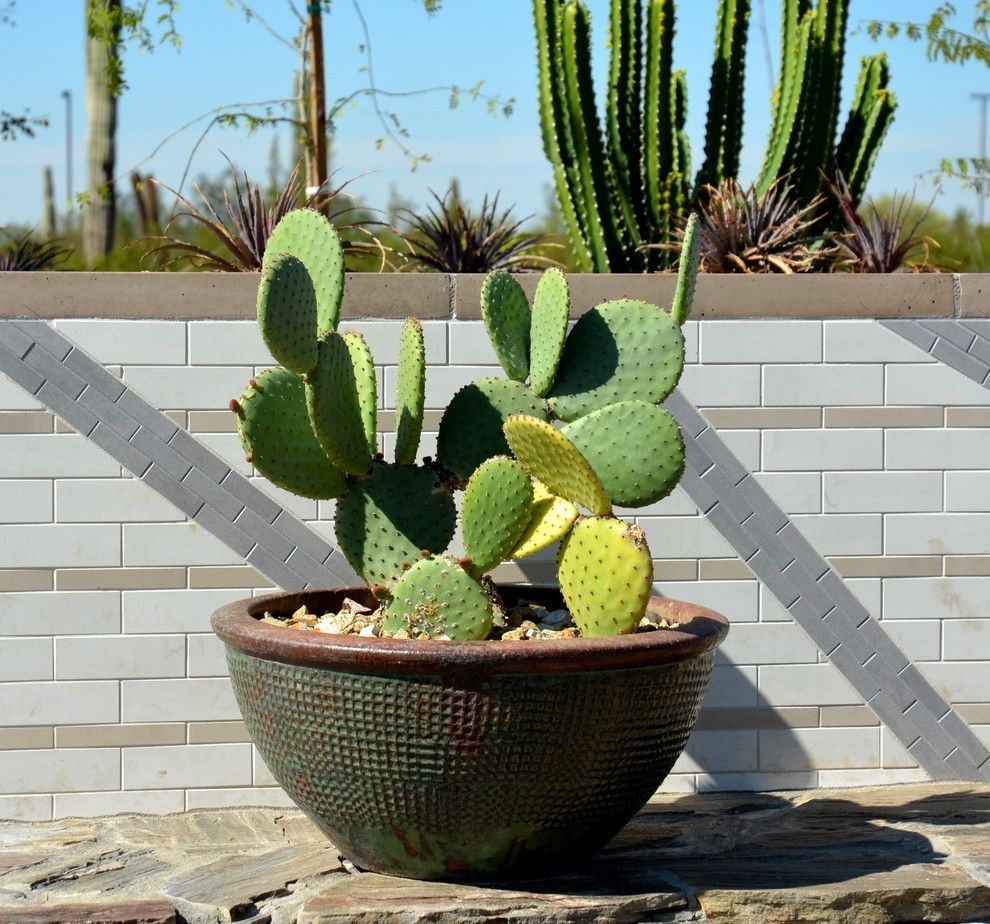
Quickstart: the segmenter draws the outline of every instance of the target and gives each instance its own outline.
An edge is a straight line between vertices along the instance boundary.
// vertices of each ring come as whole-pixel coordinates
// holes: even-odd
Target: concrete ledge
[[[707,275],[699,279],[694,318],[878,318],[990,316],[990,275],[916,274],[869,276],[839,275],[777,276]],[[255,312],[257,274],[184,273],[0,273],[0,317],[77,318],[233,319],[252,318]],[[480,318],[478,299],[483,276],[399,273],[373,274],[349,274],[343,314],[347,318],[402,318],[408,316],[430,319]],[[575,317],[607,298],[630,297],[665,305],[673,298],[674,275],[573,275],[569,276]],[[535,288],[538,274],[523,274],[519,278],[530,295]]]

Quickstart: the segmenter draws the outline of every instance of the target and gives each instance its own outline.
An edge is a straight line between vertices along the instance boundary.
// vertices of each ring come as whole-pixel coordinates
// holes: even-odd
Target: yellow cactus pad
[[[598,637],[625,634],[635,631],[645,612],[652,593],[653,567],[645,536],[639,527],[614,518],[591,517],[579,520],[562,544],[558,562],[558,575],[562,593],[575,623],[584,637]]]
[[[504,424],[504,434],[513,453],[530,475],[544,483],[552,493],[581,505],[596,515],[605,515],[611,512],[611,503],[601,481],[588,462],[565,435],[550,424],[530,416],[518,414],[510,416]]]
[[[533,502],[529,522],[517,546],[510,556],[514,559],[524,558],[546,548],[566,535],[578,516],[578,510],[570,501],[555,495],[540,481],[533,479]]]

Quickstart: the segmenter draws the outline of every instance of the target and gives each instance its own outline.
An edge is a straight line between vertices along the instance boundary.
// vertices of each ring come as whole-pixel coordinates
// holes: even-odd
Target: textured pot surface
[[[649,608],[681,624],[681,628],[614,638],[507,642],[410,641],[338,636],[284,629],[258,622],[262,613],[289,614],[305,602],[312,612],[336,611],[344,596],[368,600],[366,587],[252,598],[225,606],[213,615],[213,628],[226,644],[234,691],[251,735],[275,777],[294,800],[359,867],[416,878],[496,880],[541,875],[575,865],[603,846],[652,795],[680,754],[693,727],[711,672],[715,648],[728,631],[726,619],[708,609],[655,597]],[[559,607],[559,593],[548,588],[500,588],[508,603],[517,595]]]

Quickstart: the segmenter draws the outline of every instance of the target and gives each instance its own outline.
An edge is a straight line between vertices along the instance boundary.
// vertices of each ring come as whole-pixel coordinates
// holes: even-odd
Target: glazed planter
[[[695,722],[711,674],[715,649],[729,629],[724,617],[702,607],[654,597],[649,608],[680,624],[680,628],[601,639],[466,642],[380,639],[291,630],[258,621],[264,611],[286,616],[305,603],[311,612],[337,611],[345,595],[369,604],[369,589],[354,587],[252,598],[222,607],[213,616],[213,628],[225,644],[233,686],[247,728],[274,776],[290,796],[348,858],[361,868],[412,878],[493,881],[543,876],[575,866],[606,844],[654,793],[682,751]],[[509,605],[519,596],[553,607],[562,605],[558,590],[504,587],[499,589]]]

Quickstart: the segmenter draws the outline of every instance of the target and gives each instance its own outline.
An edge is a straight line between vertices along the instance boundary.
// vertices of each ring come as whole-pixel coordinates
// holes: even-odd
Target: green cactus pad
[[[571,421],[614,402],[637,399],[653,403],[661,403],[675,387],[680,377],[684,360],[684,341],[680,327],[668,313],[653,305],[638,301],[621,300],[607,302],[591,310],[580,318],[566,340],[556,380],[549,396],[551,408],[562,420]]]
[[[525,381],[529,373],[530,310],[526,295],[514,277],[503,269],[487,275],[481,290],[481,306],[482,316],[491,341],[500,362],[509,378],[521,382]]]
[[[508,557],[518,543],[529,522],[533,499],[533,491],[529,477],[519,463],[507,457],[494,457],[480,465],[468,481],[462,505],[461,520],[465,552],[472,562],[470,569],[473,573],[480,574],[491,570]]]
[[[384,611],[383,629],[390,635],[401,629],[417,629],[432,637],[445,636],[453,640],[466,641],[482,640],[490,633],[493,622],[493,604],[482,585],[455,561],[445,557],[421,558],[405,572],[393,587],[391,598]]]
[[[585,638],[625,634],[635,631],[643,616],[652,593],[653,569],[650,553],[642,529],[618,519],[593,517],[579,520],[562,544],[558,562],[558,576],[562,593],[575,623]]]
[[[533,503],[530,513],[530,519],[511,557],[517,559],[526,557],[544,549],[565,536],[578,517],[578,510],[571,502],[552,493],[539,480],[533,479]]]
[[[317,367],[307,376],[306,402],[310,420],[317,439],[329,458],[337,467],[350,474],[361,475],[367,472],[371,462],[372,454],[367,435],[365,413],[369,384],[366,379],[360,386],[358,376],[367,372],[362,363],[355,365],[354,356],[359,347],[352,352],[351,343],[335,331],[327,331],[319,339]],[[375,390],[374,371],[372,367],[370,389]]]
[[[342,334],[349,351],[354,372],[361,418],[370,454],[374,455],[377,450],[377,379],[373,356],[363,335],[357,332],[347,331]]]
[[[551,268],[545,272],[538,283],[533,301],[530,334],[530,382],[532,390],[538,395],[545,396],[553,385],[567,333],[567,325],[570,312],[570,295],[564,275],[558,268]]]
[[[409,318],[405,323],[400,340],[396,403],[396,436],[395,461],[400,464],[411,464],[415,462],[420,440],[423,422],[425,387],[425,351],[422,325],[417,318]]]
[[[336,508],[335,531],[339,546],[354,569],[370,584],[388,584],[420,558],[424,549],[432,553],[444,552],[453,537],[456,520],[456,511],[452,494],[437,483],[435,473],[429,468],[374,462],[370,477],[351,487]]]
[[[330,462],[313,433],[306,408],[304,385],[300,376],[280,367],[261,372],[244,392],[237,405],[238,429],[243,447],[256,469],[273,484],[298,495],[316,499],[324,499],[341,496],[347,488],[343,474]]]
[[[685,230],[679,259],[678,278],[671,310],[671,317],[679,325],[683,325],[690,315],[693,303],[699,266],[701,235],[699,227],[699,215],[693,212],[689,217]]]
[[[503,432],[503,423],[511,414],[523,414],[545,420],[549,417],[546,402],[533,394],[529,388],[515,381],[500,379],[482,379],[459,390],[448,405],[440,422],[437,446],[438,461],[462,481],[466,481],[480,464],[490,457],[509,454],[509,447]]]
[[[588,462],[562,432],[549,423],[523,415],[513,415],[508,418],[504,426],[504,432],[511,450],[529,474],[544,483],[549,490],[559,496],[572,501],[599,515],[610,514],[611,504],[602,482]]]
[[[336,329],[344,290],[344,257],[342,245],[335,229],[326,217],[312,209],[297,209],[286,214],[274,228],[267,243],[261,270],[265,272],[281,254],[289,253],[300,261],[309,272],[315,292],[317,306],[316,333]]]
[[[684,470],[685,458],[684,442],[677,423],[664,409],[641,401],[624,401],[602,408],[563,427],[563,432],[596,471],[614,505],[630,507],[644,506],[666,497],[676,486]]]
[[[317,360],[317,305],[316,294],[310,274],[303,263],[290,254],[279,254],[271,258],[261,276],[257,298],[257,319],[262,336],[274,358],[289,370],[296,373],[307,373],[315,367]]]

